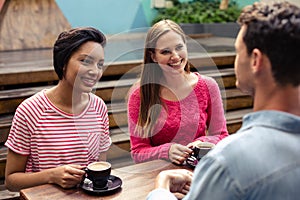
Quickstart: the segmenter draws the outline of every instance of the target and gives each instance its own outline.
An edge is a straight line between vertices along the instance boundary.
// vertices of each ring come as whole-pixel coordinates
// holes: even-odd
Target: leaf
[[[194,0],[190,2],[185,2],[181,3],[177,0],[176,0],[176,4],[174,1],[174,7],[169,8],[157,9],[159,14],[153,19],[152,24],[156,23],[162,19],[170,19],[178,23],[198,23],[229,22],[236,22],[241,10],[238,5],[234,0],[229,1],[228,9],[224,10],[219,9],[220,0]]]

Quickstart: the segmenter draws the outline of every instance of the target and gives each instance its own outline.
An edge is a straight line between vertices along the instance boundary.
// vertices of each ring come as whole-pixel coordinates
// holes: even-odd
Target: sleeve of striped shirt
[[[12,123],[12,124],[8,138],[5,144],[7,147],[16,153],[23,155],[29,155],[30,153],[30,139],[31,135],[28,126],[27,121],[25,115],[25,110],[26,108],[21,104],[17,109],[14,116]]]

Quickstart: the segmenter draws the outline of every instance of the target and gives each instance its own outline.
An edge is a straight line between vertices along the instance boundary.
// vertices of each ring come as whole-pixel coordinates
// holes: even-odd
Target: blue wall
[[[237,1],[239,5],[239,6],[243,7],[247,5],[249,5],[257,1],[260,1],[258,0],[239,0]]]
[[[128,31],[132,29],[143,27],[148,27],[151,22],[151,20],[155,14],[151,8],[151,0],[55,0],[72,27],[83,26],[93,26],[98,28],[106,34],[114,34]]]
[[[151,22],[154,17],[156,13],[155,9],[151,7],[151,0],[55,0],[72,27],[83,26],[92,26],[98,28],[106,34],[114,34],[131,31],[135,29],[146,28],[150,26]],[[238,0],[239,6],[244,6],[252,3],[256,0]],[[183,1],[188,1],[186,0],[180,0]]]

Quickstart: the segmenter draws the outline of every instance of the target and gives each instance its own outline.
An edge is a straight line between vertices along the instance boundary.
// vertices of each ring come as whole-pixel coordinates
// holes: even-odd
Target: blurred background
[[[163,9],[164,6],[169,6],[172,1],[162,0],[55,0],[69,22],[73,27],[78,26],[93,26],[101,30],[106,34],[116,34],[122,32],[126,32],[130,30],[140,28],[147,27],[151,26],[152,21],[156,16],[159,9]],[[256,0],[235,0],[240,7],[244,7],[245,5],[252,4]],[[191,0],[181,0],[178,2],[191,2]]]
[[[165,6],[171,5],[169,3],[174,1],[160,0],[56,0],[57,3],[65,16],[69,22],[73,26],[83,26],[90,25],[102,30],[106,34],[114,34],[138,28],[151,26],[152,20],[156,17],[158,10]],[[236,0],[236,2],[240,8],[244,7],[246,5],[252,4],[256,0]],[[300,5],[300,0],[290,0],[290,2]],[[180,0],[180,2],[188,2],[192,0]],[[273,1],[271,0],[262,0],[265,1]],[[229,0],[230,3],[232,0]]]

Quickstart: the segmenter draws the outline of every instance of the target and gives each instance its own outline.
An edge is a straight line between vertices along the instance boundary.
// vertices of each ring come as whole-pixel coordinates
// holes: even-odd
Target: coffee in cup
[[[108,162],[104,161],[100,161],[98,162],[94,162],[88,165],[86,169],[86,174],[87,178],[91,181],[93,185],[93,189],[96,190],[106,189],[107,188],[108,180],[110,176],[111,172],[111,164]]]

